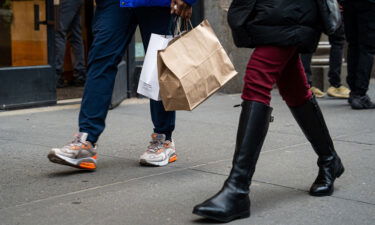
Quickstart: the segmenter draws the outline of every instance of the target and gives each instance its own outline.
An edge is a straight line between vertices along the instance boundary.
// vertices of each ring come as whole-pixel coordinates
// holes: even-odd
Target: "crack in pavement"
[[[196,165],[192,166],[184,167],[173,167],[173,170],[160,173],[157,173],[129,179],[108,184],[93,187],[84,189],[78,191],[66,193],[45,198],[23,203],[17,205],[11,206],[4,208],[0,208],[0,212],[6,210],[21,207],[27,206],[46,201],[60,198],[86,192],[103,189],[109,187],[111,187],[128,183],[135,181],[163,175],[173,173],[177,173],[183,171],[191,170],[204,173],[209,173],[218,175],[223,176],[227,176],[227,174],[224,174],[209,172],[197,169],[197,168],[209,165],[221,163],[222,162],[230,161],[233,159],[223,159]],[[285,150],[285,149],[292,148],[305,145],[310,144],[309,142],[300,143],[283,147],[273,149],[266,151],[262,151],[262,153],[266,153]],[[375,206],[375,204],[373,203],[358,200],[334,196],[330,197],[344,200]],[[306,192],[307,191],[295,188],[267,182],[262,181],[254,180],[256,182],[290,189],[300,191]],[[358,135],[369,132],[369,130],[364,131],[358,132],[356,134],[352,134],[340,135],[334,138],[336,142],[337,141],[343,141],[336,139],[341,138],[349,137],[354,135]],[[42,147],[51,147],[46,145],[33,143],[23,142],[16,141],[8,138],[0,138],[6,141],[14,141],[18,143],[34,145]],[[102,156],[111,157],[118,157],[105,154]],[[117,158],[123,158],[122,156]],[[371,146],[374,144],[370,144]]]
[[[140,180],[153,177],[177,172],[186,170],[189,168],[182,168],[184,169],[179,169],[165,172],[148,175],[139,177],[132,178],[124,181],[121,181],[103,185],[96,186],[94,187],[88,188],[73,192],[71,192],[59,195],[52,196],[45,198],[32,201],[12,206],[0,209],[0,212],[5,210],[17,208],[35,204],[38,203],[46,201],[60,198],[69,196],[90,191],[99,190],[105,188],[128,183],[134,181]]]
[[[334,141],[349,143],[359,144],[362,145],[375,146],[375,144],[362,142],[356,141],[341,140],[336,140]]]
[[[251,181],[255,182],[270,185],[274,186],[279,187],[285,188],[297,191],[308,193],[308,191],[301,189],[293,187],[277,184],[274,183],[257,180],[256,181],[255,179]],[[329,197],[343,200],[360,203],[368,205],[375,206],[375,203],[368,202],[354,199],[352,199],[341,197],[330,195],[332,196],[327,196],[325,197]],[[194,169],[189,169],[195,171],[204,173],[217,175],[226,177],[229,175],[227,174],[226,174],[215,172],[201,170],[193,168]]]

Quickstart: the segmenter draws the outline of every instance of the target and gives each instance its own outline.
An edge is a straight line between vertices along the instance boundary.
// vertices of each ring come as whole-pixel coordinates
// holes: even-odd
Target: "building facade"
[[[54,105],[59,100],[71,98],[81,98],[83,88],[72,87],[61,89],[55,87],[56,80],[54,67],[55,43],[54,39],[59,6],[61,0],[0,0],[0,110],[47,105]],[[227,23],[227,14],[229,6],[232,0],[200,0],[194,7],[193,24],[197,25],[204,17],[208,19],[238,71],[239,75],[226,85],[221,91],[225,93],[237,93],[241,92],[245,69],[251,53],[251,49],[239,49],[234,46],[230,30]],[[119,70],[117,77],[113,99],[113,106],[117,105],[125,98],[137,96],[136,89],[144,55],[144,50],[138,30],[123,60],[118,66]],[[86,0],[81,12],[81,23],[86,57],[92,40],[91,25],[95,9],[95,0]],[[64,76],[68,82],[72,78],[73,69],[69,43],[68,42],[65,57]]]
[[[78,98],[82,96],[83,87],[70,87],[56,90],[56,78],[54,66],[55,57],[55,33],[60,2],[65,0],[0,0],[0,110],[4,110],[38,106],[53,105],[59,100],[70,98]],[[139,31],[137,31],[133,40],[125,54],[123,61],[120,63],[113,98],[113,105],[119,104],[124,98],[136,96],[136,87],[145,52],[143,48]],[[81,25],[86,57],[92,40],[91,25],[95,9],[95,0],[85,0],[81,12]],[[72,77],[73,71],[71,50],[69,42],[67,42],[63,76],[68,82]],[[193,21],[196,25],[203,17],[203,0],[194,7],[195,11]]]

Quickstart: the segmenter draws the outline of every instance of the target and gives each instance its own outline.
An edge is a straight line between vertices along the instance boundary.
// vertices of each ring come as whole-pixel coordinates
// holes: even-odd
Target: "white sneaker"
[[[86,140],[88,135],[87,133],[79,133],[74,136],[74,140],[67,145],[60,148],[52,148],[47,157],[51,162],[59,164],[66,165],[81,169],[90,170],[95,170],[97,163],[97,158],[96,147],[92,145],[89,141]]]
[[[165,135],[163,134],[159,134],[155,133],[151,135],[152,140],[151,140],[147,150],[144,154],[141,155],[140,160],[140,164],[142,165],[161,166],[165,166],[170,163],[174,162],[177,160],[177,156],[175,152],[175,146],[173,141],[166,141],[165,139]]]

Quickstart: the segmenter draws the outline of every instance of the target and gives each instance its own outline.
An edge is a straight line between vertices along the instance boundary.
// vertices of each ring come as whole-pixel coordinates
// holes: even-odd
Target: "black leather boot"
[[[313,97],[303,105],[296,107],[290,107],[291,112],[301,128],[306,137],[311,144],[318,157],[317,163],[319,168],[319,172],[317,177],[310,189],[310,194],[313,196],[328,196],[332,194],[334,190],[334,181],[343,174],[344,168],[340,158],[336,152],[322,113],[315,97]]]
[[[267,133],[271,116],[272,108],[264,104],[252,101],[244,101],[242,104],[242,108],[237,135],[236,147],[232,164],[233,164],[232,169],[229,176],[225,182],[221,190],[216,195],[202,203],[194,207],[193,213],[206,218],[216,220],[222,222],[228,222],[236,219],[250,217],[250,209],[249,188],[254,171],[265,137]]]

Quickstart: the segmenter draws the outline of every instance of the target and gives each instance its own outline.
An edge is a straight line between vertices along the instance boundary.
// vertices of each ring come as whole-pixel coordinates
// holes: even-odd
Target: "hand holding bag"
[[[336,0],[316,0],[317,2],[318,7],[321,19],[322,19],[323,27],[323,32],[328,35],[333,35],[336,31],[340,26],[342,22],[342,18],[338,1]]]
[[[158,56],[158,68],[159,74],[160,94],[166,111],[183,110],[192,110],[204,101],[237,74],[233,65],[214,32],[207,20],[206,20],[193,29],[172,40],[166,49],[159,51]]]

